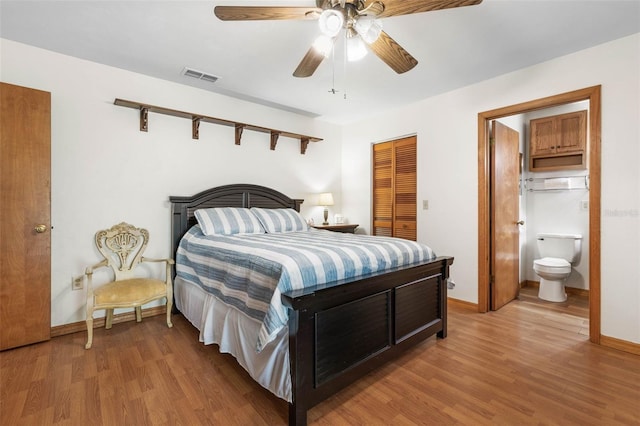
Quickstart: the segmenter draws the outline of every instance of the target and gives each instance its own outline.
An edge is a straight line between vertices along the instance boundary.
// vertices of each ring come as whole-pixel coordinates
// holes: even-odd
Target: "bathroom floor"
[[[538,292],[538,288],[533,286],[527,286],[520,289],[518,309],[523,310],[539,318],[539,322],[547,326],[581,334],[588,338],[589,334],[589,305],[588,296],[573,294],[568,294],[567,301],[560,303],[544,301],[537,297]]]

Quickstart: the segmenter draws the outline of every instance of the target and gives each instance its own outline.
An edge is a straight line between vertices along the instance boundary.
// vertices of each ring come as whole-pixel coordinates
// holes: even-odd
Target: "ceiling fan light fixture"
[[[358,18],[354,25],[355,29],[362,38],[367,44],[371,44],[375,42],[379,37],[382,31],[382,24],[381,20],[367,15],[365,15]]]
[[[330,55],[333,45],[333,40],[329,37],[323,34],[318,37],[313,43],[313,47],[315,50],[326,58]]]
[[[335,37],[340,31],[343,27],[344,23],[344,17],[342,13],[336,10],[332,9],[328,9],[323,11],[320,16],[319,21],[319,26],[321,31],[325,36],[330,37]]]
[[[365,57],[367,53],[367,49],[362,39],[356,35],[347,38],[346,42],[347,46],[347,57],[348,61],[352,62],[357,61]]]

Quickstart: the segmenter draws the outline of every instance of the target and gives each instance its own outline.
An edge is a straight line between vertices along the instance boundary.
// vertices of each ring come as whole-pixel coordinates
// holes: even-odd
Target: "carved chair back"
[[[149,234],[147,230],[142,228],[137,228],[132,225],[122,222],[106,230],[98,231],[95,235],[95,242],[98,249],[114,272],[116,281],[133,278],[134,270],[141,261],[143,253],[147,246],[149,239]]]

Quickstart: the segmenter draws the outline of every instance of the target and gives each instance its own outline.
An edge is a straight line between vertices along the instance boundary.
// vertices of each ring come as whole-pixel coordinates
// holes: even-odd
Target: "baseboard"
[[[568,294],[577,295],[587,297],[589,297],[589,290],[587,289],[582,289],[570,287],[565,286],[565,292]],[[540,283],[537,281],[530,281],[529,280],[522,282],[520,285],[521,288],[526,287],[530,287],[539,288]]]
[[[607,336],[601,335],[600,338],[600,345],[603,346],[614,349],[634,354],[636,355],[640,355],[640,344]]]
[[[447,299],[449,305],[456,306],[456,307],[469,310],[474,310],[472,311],[478,312],[478,307],[477,303],[474,303],[462,300],[449,297]]]
[[[79,332],[87,332],[86,321],[85,321],[78,322],[56,326],[51,328],[51,338]],[[135,310],[123,312],[124,313],[114,314],[112,324],[121,323],[131,321],[135,321]],[[142,317],[145,318],[160,315],[166,315],[166,307],[163,305],[144,309],[142,309]],[[93,328],[99,328],[104,327],[106,319],[104,317],[94,319]]]

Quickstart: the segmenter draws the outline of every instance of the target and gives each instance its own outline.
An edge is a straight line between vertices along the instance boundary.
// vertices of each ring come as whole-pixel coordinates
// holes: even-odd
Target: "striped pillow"
[[[222,207],[219,208],[214,208],[200,209],[195,211],[195,216],[202,230],[205,235],[222,235],[245,234],[260,234],[266,232],[256,217],[248,208]]]
[[[305,231],[309,229],[307,224],[299,212],[293,209],[273,209],[251,208],[251,212],[253,212],[263,226],[267,233],[279,233]]]

